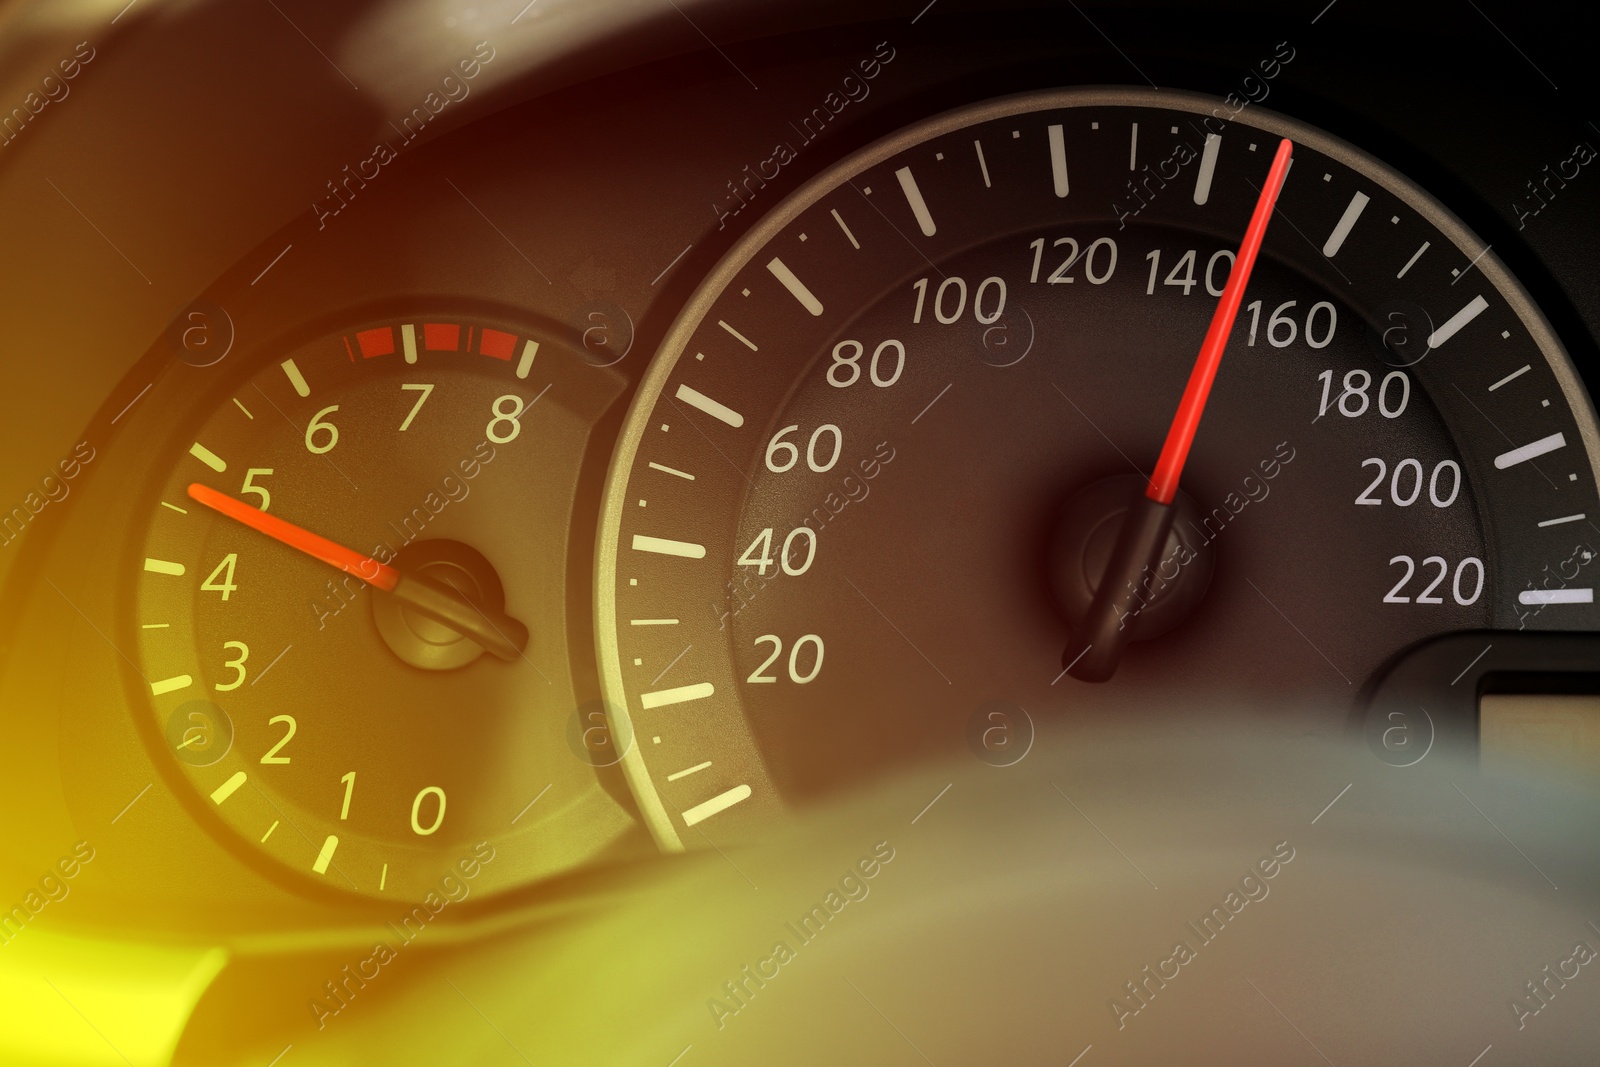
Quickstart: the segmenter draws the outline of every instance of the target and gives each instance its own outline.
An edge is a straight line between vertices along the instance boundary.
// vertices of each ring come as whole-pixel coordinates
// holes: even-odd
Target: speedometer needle
[[[528,644],[528,630],[520,621],[475,603],[451,587],[397,569],[202,484],[192,482],[186,493],[199,503],[396,597],[408,606],[466,636],[497,657],[509,661],[519,658]]]
[[[1138,581],[1147,568],[1158,565],[1173,523],[1175,500],[1180,478],[1275,204],[1289,169],[1293,145],[1288,139],[1281,140],[1230,273],[1147,488],[1126,513],[1105,572],[1098,585],[1090,608],[1062,657],[1068,674],[1083,681],[1106,681],[1113,675],[1128,634],[1126,621],[1135,610]]]

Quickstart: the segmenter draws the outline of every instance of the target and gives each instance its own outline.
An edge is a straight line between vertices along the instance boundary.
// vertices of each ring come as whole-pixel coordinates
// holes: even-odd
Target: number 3
[[[243,683],[247,673],[244,665],[249,655],[249,647],[242,641],[226,641],[223,645],[224,650],[236,649],[239,653],[236,659],[225,660],[224,667],[233,669],[236,673],[234,678],[231,682],[224,684],[220,683],[214,686],[218,692],[227,692],[239,688]]]

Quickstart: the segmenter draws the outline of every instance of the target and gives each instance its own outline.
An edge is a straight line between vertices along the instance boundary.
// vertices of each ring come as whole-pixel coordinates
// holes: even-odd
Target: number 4
[[[222,593],[220,598],[226,602],[237,587],[234,581],[237,553],[228,553],[201,585],[200,589]]]
[[[739,558],[737,562],[741,565],[758,567],[760,576],[765,576],[773,561],[771,554],[771,545],[773,534],[773,528],[765,528]],[[752,556],[759,548],[761,553],[759,557]]]
[[[1182,288],[1184,297],[1188,295],[1197,283],[1195,271],[1197,250],[1192,249],[1185,252],[1163,279],[1163,284]],[[1147,288],[1147,295],[1153,295],[1159,268],[1160,250],[1154,250],[1145,257],[1152,263]],[[1180,271],[1184,272],[1180,278]]]

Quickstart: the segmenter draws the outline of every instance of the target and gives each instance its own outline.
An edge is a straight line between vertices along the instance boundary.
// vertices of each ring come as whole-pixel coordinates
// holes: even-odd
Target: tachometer
[[[1076,90],[1011,97],[924,122],[841,162],[781,205],[724,259],[671,331],[634,404],[608,483],[598,562],[598,639],[610,713],[639,739],[625,766],[658,840],[669,848],[712,826],[725,835],[896,762],[956,748],[997,705],[1069,723],[1103,716],[1153,718],[1182,695],[1338,730],[1364,680],[1399,650],[1438,633],[1481,628],[1600,629],[1594,598],[1597,433],[1593,411],[1555,334],[1493,253],[1437,202],[1390,169],[1321,131],[1259,109],[1236,114],[1217,100],[1172,91]],[[1144,488],[1278,142],[1292,138],[1295,156],[1183,477],[1174,532],[1124,602],[1132,638],[1114,681],[1092,686],[1065,675],[1062,652],[1088,608],[1131,501]]]
[[[317,884],[366,895],[418,899],[464,863],[483,891],[509,887],[577,863],[617,835],[627,819],[567,743],[577,706],[594,698],[585,639],[570,641],[568,588],[585,584],[587,537],[570,539],[591,429],[627,383],[614,372],[588,363],[558,339],[515,323],[435,314],[349,322],[273,352],[249,377],[225,383],[200,419],[171,440],[128,566],[138,573],[129,613],[146,737],[190,808],[237,850]],[[477,843],[493,839],[491,865]]]

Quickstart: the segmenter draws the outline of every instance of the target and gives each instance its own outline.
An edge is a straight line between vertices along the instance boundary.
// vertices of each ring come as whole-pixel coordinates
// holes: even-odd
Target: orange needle
[[[498,611],[486,610],[453,589],[420,576],[408,574],[202,484],[191,483],[186,493],[204,506],[393,595],[412,608],[452,628],[504,660],[513,660],[521,656],[528,642],[528,629],[519,621]]]
[[[1213,317],[1145,494],[1157,503],[1170,504],[1174,500],[1183,468],[1188,455],[1277,198],[1288,172],[1293,145],[1289,139],[1282,139],[1279,146],[1242,241],[1227,283]]]
[[[287,545],[356,577],[385,591],[394,591],[401,573],[375,559],[327,539],[200,483],[192,483],[187,490],[189,496],[199,503]]]

